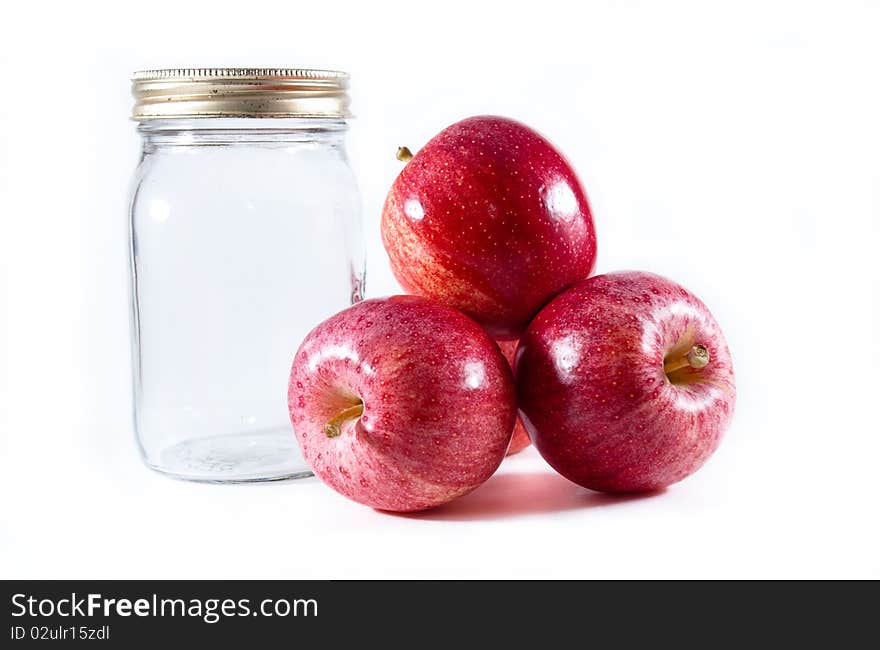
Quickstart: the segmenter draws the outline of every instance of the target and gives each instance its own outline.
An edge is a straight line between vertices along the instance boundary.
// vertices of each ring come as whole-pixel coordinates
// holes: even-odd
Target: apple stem
[[[349,420],[356,419],[362,415],[364,408],[363,401],[343,410],[338,413],[325,424],[324,431],[325,435],[329,438],[334,438],[340,435],[342,431],[341,427],[343,423]]]
[[[397,159],[405,163],[409,162],[413,157],[412,152],[405,146],[403,146],[398,148],[396,155]]]
[[[664,363],[664,371],[666,375],[686,367],[690,367],[696,369],[700,369],[708,365],[710,358],[708,349],[704,345],[698,344],[690,348],[686,354],[676,359],[670,359]]]

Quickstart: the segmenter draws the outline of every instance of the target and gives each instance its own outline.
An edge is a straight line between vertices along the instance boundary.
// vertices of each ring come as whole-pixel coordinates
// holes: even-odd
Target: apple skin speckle
[[[479,321],[495,339],[515,340],[544,304],[566,287],[591,275],[596,255],[596,237],[588,199],[570,164],[546,139],[525,125],[503,117],[479,116],[463,120],[438,133],[409,161],[396,179],[386,199],[382,219],[382,237],[396,279],[407,292],[428,297],[463,311]]]
[[[294,357],[288,387],[288,406],[293,429],[306,461],[321,480],[346,497],[376,509],[401,512],[422,510],[443,504],[478,487],[494,473],[507,451],[516,416],[515,393],[511,370],[496,344],[476,322],[457,310],[414,296],[398,296],[363,301],[322,322],[306,337]],[[362,415],[341,422],[339,434],[328,438],[325,428],[330,419],[362,402]]]
[[[701,467],[718,446],[732,416],[736,399],[735,379],[730,354],[722,332],[708,309],[697,297],[679,285],[659,276],[642,272],[623,272],[596,276],[575,285],[551,301],[535,318],[518,344],[515,361],[520,415],[531,439],[545,460],[563,476],[584,487],[607,492],[637,492],[661,489],[687,477]],[[678,370],[672,382],[664,370],[664,359],[682,357],[694,344],[707,347],[710,359],[706,367]]]

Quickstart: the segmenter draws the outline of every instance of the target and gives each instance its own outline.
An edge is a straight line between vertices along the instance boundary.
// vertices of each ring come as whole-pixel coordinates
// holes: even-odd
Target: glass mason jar
[[[348,113],[347,74],[313,70],[189,69],[139,72],[133,78],[134,112],[143,146],[133,185],[130,218],[135,433],[142,456],[148,467],[179,478],[214,482],[267,480],[310,475],[294,437],[287,410],[287,379],[298,344],[317,323],[362,298],[364,266],[359,197],[344,147]]]

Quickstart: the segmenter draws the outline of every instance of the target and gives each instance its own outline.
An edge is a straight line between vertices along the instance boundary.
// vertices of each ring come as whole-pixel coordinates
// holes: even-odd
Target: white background
[[[878,462],[877,223],[880,210],[880,4],[867,2],[653,3],[644,2],[360,3],[166,2],[143,3],[10,3],[3,10],[4,35],[0,44],[0,292],[0,578],[479,577],[880,577]],[[313,479],[265,485],[215,486],[175,482],[145,470],[137,457],[131,431],[126,236],[127,192],[139,145],[130,112],[129,74],[139,68],[227,65],[327,67],[351,71],[355,113],[349,147],[362,189],[369,250],[368,295],[396,293],[378,235],[381,202],[400,165],[393,157],[399,143],[416,149],[442,127],[471,114],[498,113],[521,119],[554,140],[577,168],[593,204],[600,247],[598,271],[640,267],[682,282],[705,300],[724,328],[735,359],[739,392],[738,412],[721,448],[701,472],[658,496],[621,500],[590,493],[555,475],[532,450],[508,460],[484,487],[444,509],[410,518],[381,514],[347,501]]]

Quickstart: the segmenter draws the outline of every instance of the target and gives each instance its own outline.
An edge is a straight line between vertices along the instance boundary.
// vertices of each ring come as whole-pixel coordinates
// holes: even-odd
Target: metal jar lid
[[[137,71],[132,77],[132,93],[136,99],[131,118],[138,121],[178,118],[235,117],[260,118],[307,117],[324,118],[349,118],[348,74],[338,71],[276,68],[197,68]]]

